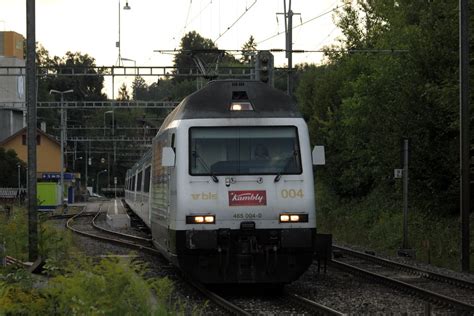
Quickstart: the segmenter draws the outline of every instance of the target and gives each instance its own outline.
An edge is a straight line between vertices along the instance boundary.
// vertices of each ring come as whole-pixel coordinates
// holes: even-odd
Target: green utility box
[[[57,207],[61,205],[60,190],[60,186],[58,183],[50,182],[37,182],[37,191],[38,209],[51,211],[56,209]]]

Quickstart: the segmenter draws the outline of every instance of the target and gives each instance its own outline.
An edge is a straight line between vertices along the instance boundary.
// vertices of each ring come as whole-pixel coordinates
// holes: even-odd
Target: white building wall
[[[20,69],[9,69],[8,74],[18,74],[18,76],[6,76],[8,70],[0,68],[0,141],[13,134],[25,126],[24,114],[26,114],[25,101],[25,77],[20,75]],[[0,66],[5,67],[25,67],[25,61],[14,57],[10,57],[0,56]]]

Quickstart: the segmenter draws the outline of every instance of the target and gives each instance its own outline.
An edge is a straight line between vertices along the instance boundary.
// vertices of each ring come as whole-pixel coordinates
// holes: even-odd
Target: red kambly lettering
[[[247,191],[228,191],[229,202],[229,206],[242,206],[253,205],[251,206],[260,205],[266,205],[266,191],[247,190]]]

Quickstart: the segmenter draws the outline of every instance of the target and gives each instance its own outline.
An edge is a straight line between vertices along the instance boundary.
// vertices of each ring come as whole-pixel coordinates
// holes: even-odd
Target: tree
[[[136,100],[147,100],[148,90],[148,86],[142,76],[136,76],[132,84],[132,91],[133,99]]]
[[[67,52],[64,57],[50,57],[48,51],[43,47],[40,44],[37,49],[37,61],[44,74],[39,76],[38,85],[38,100],[43,101],[60,101],[60,96],[56,94],[52,95],[49,93],[51,89],[62,91],[73,89],[75,92],[64,95],[65,101],[71,100],[78,101],[100,101],[108,99],[106,94],[102,92],[104,85],[104,77],[100,70],[96,70],[95,59],[87,54]],[[55,126],[60,119],[60,112],[55,110],[43,109],[38,109],[38,121],[45,121],[48,126]],[[90,120],[85,117],[86,113],[82,110],[71,110],[68,110],[68,117],[76,121],[71,124],[80,125],[86,125]],[[83,73],[86,71],[89,75],[81,76],[67,76],[67,74],[78,73]],[[58,136],[59,130],[50,130]],[[50,75],[45,75],[47,71]]]
[[[230,66],[241,65],[231,54],[219,50],[215,44],[211,39],[204,38],[196,32],[193,31],[186,34],[181,40],[180,49],[181,51],[175,55],[174,62],[177,74],[188,74],[192,71],[194,74],[199,73],[197,63],[196,65],[197,60],[206,68],[206,72],[211,72],[216,66],[218,64],[222,66]],[[187,79],[176,77],[174,81],[182,81]]]
[[[375,188],[387,187],[389,193],[396,191],[391,175],[394,168],[400,167],[400,142],[403,137],[411,138],[410,180],[414,206],[426,210],[435,210],[439,212],[458,212],[458,142],[457,122],[458,118],[457,71],[457,1],[416,2],[405,0],[395,2],[361,0],[352,6],[345,6],[337,17],[337,22],[345,38],[340,41],[337,52],[327,51],[328,63],[323,66],[311,68],[302,77],[297,94],[303,113],[308,120],[312,135],[327,146],[327,165],[324,172],[327,185],[341,197],[361,199],[373,192]],[[406,51],[389,53],[365,53],[364,50],[387,50],[391,49]],[[341,48],[353,51],[341,52]]]
[[[193,59],[197,54],[204,64],[209,64],[215,62],[215,54],[206,52],[204,51],[216,51],[217,49],[216,45],[214,44],[212,40],[204,38],[196,32],[192,31],[184,35],[182,39],[181,38],[180,49],[181,51],[175,55],[174,62],[175,66],[177,69],[176,73],[186,74],[190,72],[190,69],[195,69],[196,67],[195,61]]]
[[[242,49],[242,56],[240,60],[241,64],[250,64],[254,55],[256,52],[257,48],[257,44],[255,41],[254,37],[251,35],[248,41],[243,44]]]
[[[117,99],[119,101],[129,101],[130,99],[130,97],[128,93],[127,87],[125,83],[123,83],[120,88],[119,91]]]
[[[24,170],[24,164],[18,157],[16,152],[12,149],[7,150],[0,146],[0,187],[18,187],[18,177],[17,166],[21,165]]]

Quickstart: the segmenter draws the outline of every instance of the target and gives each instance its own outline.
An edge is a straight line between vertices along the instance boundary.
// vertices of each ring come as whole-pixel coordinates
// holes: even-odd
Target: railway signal
[[[273,81],[274,67],[274,58],[273,54],[269,51],[259,51],[257,55],[257,59],[255,65],[256,79],[265,83],[273,87],[274,79]]]

